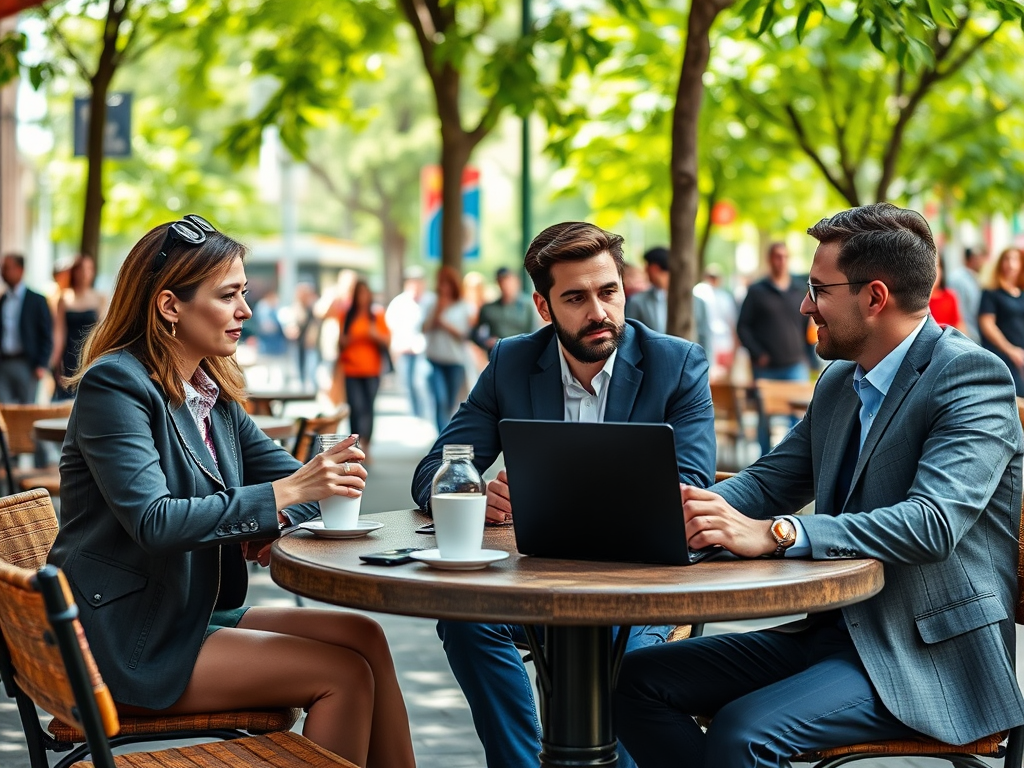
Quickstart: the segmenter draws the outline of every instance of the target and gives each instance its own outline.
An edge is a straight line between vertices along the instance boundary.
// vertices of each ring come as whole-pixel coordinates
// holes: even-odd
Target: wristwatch
[[[775,517],[769,529],[772,536],[775,539],[777,546],[772,556],[779,557],[783,555],[785,551],[796,542],[797,535],[795,526],[787,517]]]

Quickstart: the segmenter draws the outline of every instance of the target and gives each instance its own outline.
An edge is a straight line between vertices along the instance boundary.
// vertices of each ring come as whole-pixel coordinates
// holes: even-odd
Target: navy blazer
[[[279,533],[273,482],[294,472],[301,464],[263,434],[238,404],[218,402],[210,416],[217,461],[213,460],[186,405],[173,407],[136,357],[123,350],[103,357],[90,367],[81,381],[60,460],[62,525],[48,559],[65,571],[79,606],[81,621],[101,672],[117,703],[156,709],[167,708],[179,698],[188,682],[214,608],[238,607],[244,599],[248,578],[239,543],[248,539],[273,539]],[[309,519],[320,512],[316,503],[288,508],[292,521]]]
[[[33,368],[49,368],[49,362],[53,349],[53,320],[46,298],[40,294],[26,288],[22,303],[19,325],[20,337],[24,354]],[[9,298],[6,292],[0,299],[0,309]],[[3,314],[0,310],[0,337],[3,332]]]
[[[605,414],[605,422],[666,423],[674,428],[679,481],[706,488],[713,479],[715,468],[714,416],[708,380],[708,363],[701,347],[689,341],[656,333],[637,321],[627,320],[625,335],[614,364]],[[444,444],[469,444],[474,446],[474,463],[483,474],[502,451],[498,423],[503,419],[564,420],[564,391],[554,328],[549,325],[532,334],[500,340],[495,346],[489,362],[468,397],[417,468],[412,482],[412,496],[419,506],[426,510],[433,476],[440,464]],[[614,446],[594,446],[596,461],[625,462],[619,469],[627,472],[629,456],[618,456]]]
[[[1024,722],[1024,704],[1014,670],[1018,548],[1024,442],[1009,371],[1001,361],[953,329],[941,330],[930,318],[909,350],[865,438],[846,498],[835,497],[839,471],[861,402],[852,387],[855,364],[837,360],[822,373],[805,417],[772,452],[733,478],[713,487],[734,507],[758,519],[791,513],[814,499],[816,514],[801,517],[815,559],[875,558],[884,562],[885,585],[878,595],[842,609],[846,625],[870,679],[888,710],[904,724],[948,743],[963,744]]]

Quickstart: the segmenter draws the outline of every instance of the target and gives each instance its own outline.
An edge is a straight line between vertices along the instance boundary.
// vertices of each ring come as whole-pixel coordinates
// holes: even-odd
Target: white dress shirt
[[[558,348],[564,396],[564,420],[570,422],[603,422],[606,409],[609,386],[617,350],[609,356],[600,372],[594,377],[591,383],[594,390],[593,395],[573,376],[565,358],[565,353],[559,341]]]

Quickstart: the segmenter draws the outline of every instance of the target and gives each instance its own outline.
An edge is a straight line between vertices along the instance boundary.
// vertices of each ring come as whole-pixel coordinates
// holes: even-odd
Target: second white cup
[[[431,500],[431,508],[433,517],[437,547],[442,558],[457,559],[467,559],[478,555],[482,548],[487,499],[486,495],[477,493],[452,493],[435,495]]]

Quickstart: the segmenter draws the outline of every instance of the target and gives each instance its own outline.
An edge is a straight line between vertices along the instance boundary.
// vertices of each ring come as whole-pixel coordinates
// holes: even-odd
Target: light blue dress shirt
[[[927,314],[911,333],[870,371],[866,371],[858,364],[854,372],[853,386],[862,403],[859,414],[860,422],[860,448],[862,449],[867,435],[890,387],[909,350],[927,321]],[[784,516],[793,523],[797,536],[795,543],[785,551],[785,557],[798,557],[810,555],[811,549],[805,529],[797,516]]]

